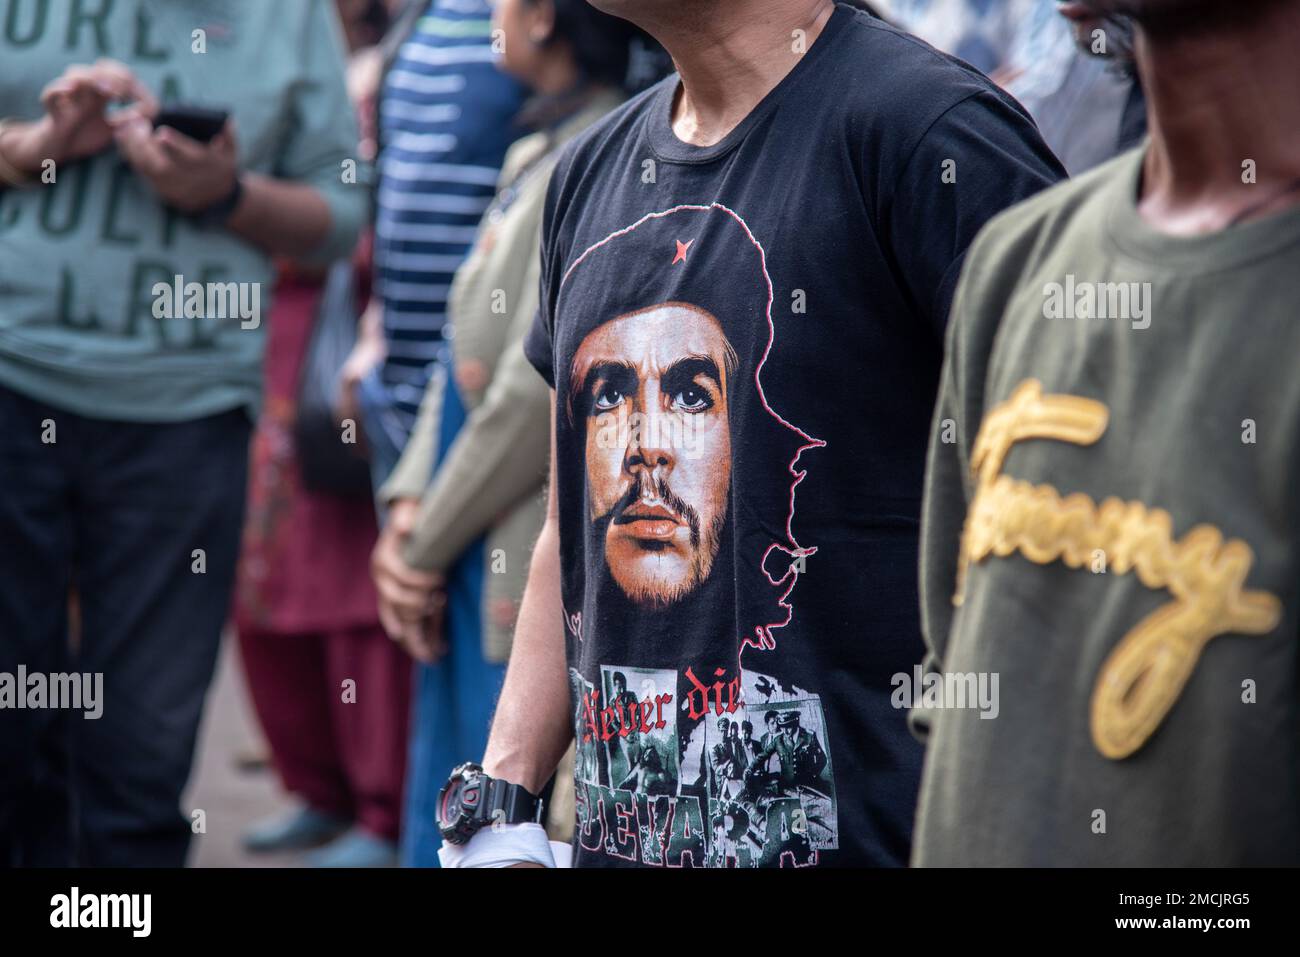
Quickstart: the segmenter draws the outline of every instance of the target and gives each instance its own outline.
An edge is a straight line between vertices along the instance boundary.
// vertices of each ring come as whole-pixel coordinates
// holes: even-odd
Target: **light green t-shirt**
[[[1300,375],[1300,209],[1295,208],[1208,235],[1180,239],[1154,231],[1135,211],[1142,155],[1138,150],[1013,208],[990,223],[972,246],[956,296],[927,478],[922,541],[922,603],[931,666],[954,691],[965,675],[997,677],[997,706],[982,712],[938,691],[912,716],[929,731],[913,858],[918,865],[1107,866],[1224,866],[1300,864]]]
[[[55,181],[0,192],[0,384],[74,413],[130,421],[180,421],[258,403],[266,318],[270,310],[272,263],[264,253],[224,228],[203,228],[168,210],[113,149],[54,169]],[[227,109],[235,120],[241,168],[315,186],[327,201],[332,215],[331,233],[312,258],[324,261],[349,254],[367,210],[366,171],[356,169],[357,124],[345,88],[343,45],[332,2],[301,0],[6,0],[0,4],[0,116],[26,121],[41,116],[40,91],[68,67],[108,57],[126,63],[160,100]],[[160,283],[176,288],[179,278],[182,296],[161,296]]]

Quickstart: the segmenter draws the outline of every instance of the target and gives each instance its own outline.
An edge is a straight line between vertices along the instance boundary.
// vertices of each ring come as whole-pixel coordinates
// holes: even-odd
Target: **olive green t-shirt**
[[[258,404],[261,362],[273,264],[263,252],[225,229],[202,227],[168,210],[112,147],[90,158],[53,168],[53,181],[0,191],[0,385],[79,414],[131,421],[177,421]],[[324,260],[348,254],[367,211],[366,170],[356,168],[357,125],[346,93],[342,40],[332,3],[315,0],[90,0],[83,2],[0,0],[0,117],[28,121],[41,117],[40,91],[70,66],[108,58],[124,62],[163,102],[181,102],[228,110],[236,123],[240,168],[315,186],[328,204],[333,225],[313,258]],[[162,294],[160,283],[177,289],[182,296]]]
[[[938,692],[910,717],[928,743],[912,860],[918,865],[1244,865],[1300,863],[1300,657],[1297,643],[1300,569],[1300,208],[1206,235],[1182,239],[1153,231],[1136,212],[1142,153],[1138,150],[1015,207],[991,222],[973,245],[956,297],[928,468],[922,551],[923,616],[931,670],[953,686],[965,675],[997,675],[998,706],[979,710]]]

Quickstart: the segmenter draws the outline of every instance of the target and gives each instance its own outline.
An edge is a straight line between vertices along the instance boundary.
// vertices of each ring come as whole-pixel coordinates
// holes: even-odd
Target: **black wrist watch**
[[[190,214],[189,219],[201,228],[224,226],[233,214],[243,197],[244,188],[241,176],[237,172],[230,191],[221,199],[202,210]]]
[[[443,837],[448,843],[458,845],[467,843],[480,829],[493,823],[516,824],[541,821],[543,801],[521,786],[489,777],[477,763],[465,763],[456,768],[440,792],[438,802],[438,825]]]

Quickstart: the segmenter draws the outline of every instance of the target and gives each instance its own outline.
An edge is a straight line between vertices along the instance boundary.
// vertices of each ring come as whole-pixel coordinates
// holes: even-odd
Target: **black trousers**
[[[189,845],[192,814],[179,805],[191,766],[204,697],[213,674],[221,632],[227,616],[243,521],[250,425],[242,409],[183,423],[148,424],[92,419],[60,410],[0,386],[0,673],[102,673],[101,717],[66,709],[0,708],[0,866],[182,866]],[[69,595],[75,591],[80,607],[80,636],[69,637]]]

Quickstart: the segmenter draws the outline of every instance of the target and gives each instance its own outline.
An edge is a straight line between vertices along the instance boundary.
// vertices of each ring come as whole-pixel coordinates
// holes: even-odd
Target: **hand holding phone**
[[[226,110],[205,108],[179,103],[162,105],[153,121],[154,128],[168,127],[190,138],[203,143],[209,143],[225,126],[230,113]]]

